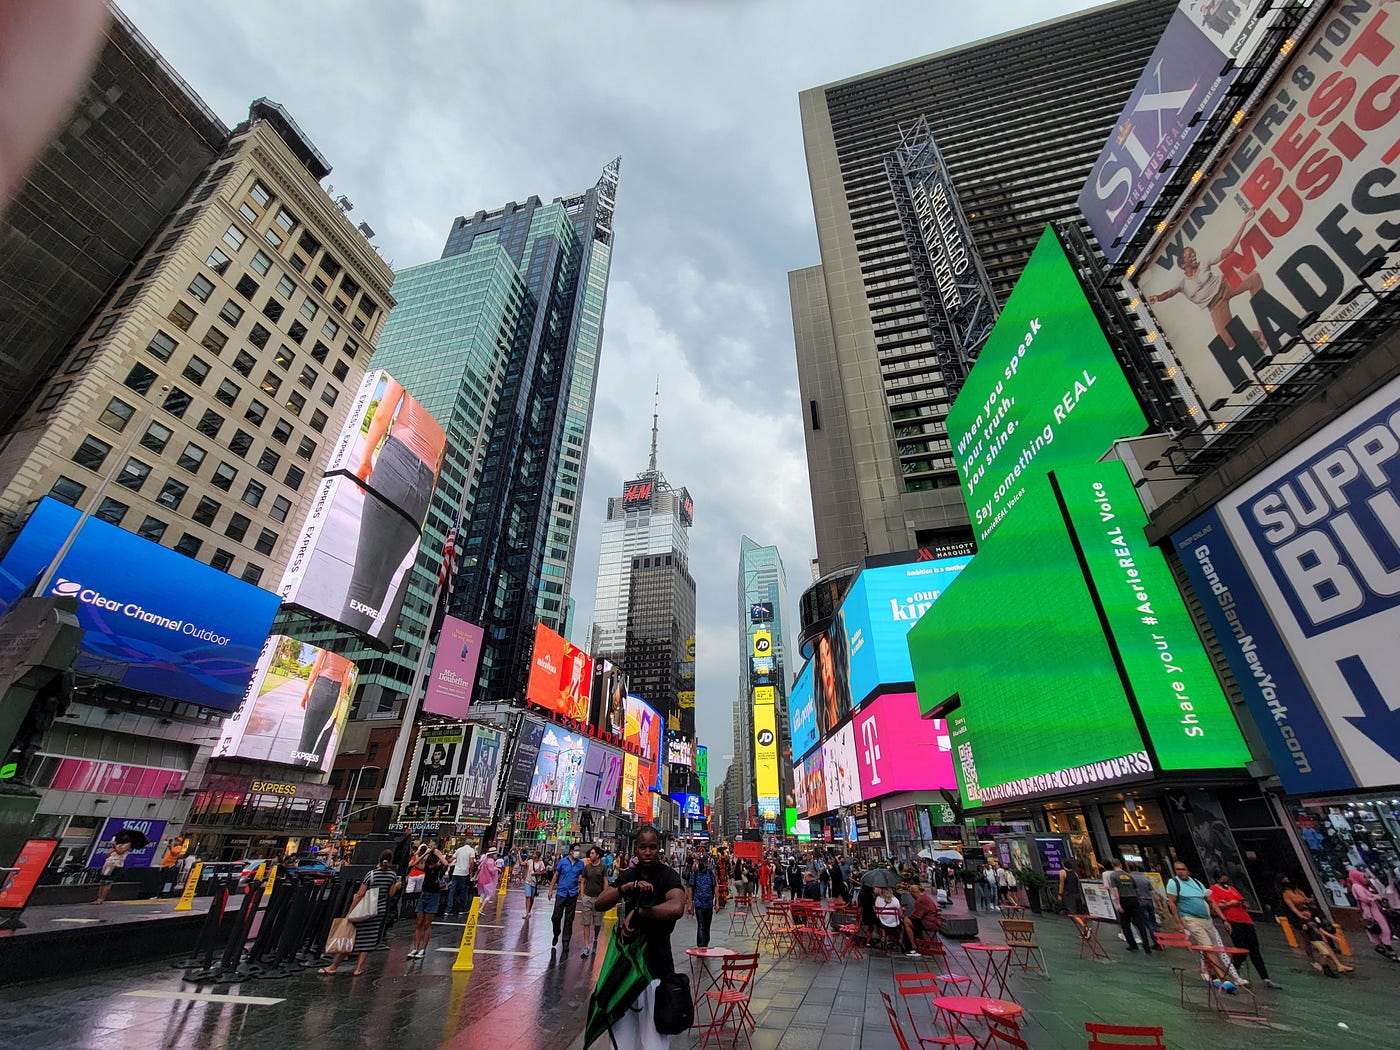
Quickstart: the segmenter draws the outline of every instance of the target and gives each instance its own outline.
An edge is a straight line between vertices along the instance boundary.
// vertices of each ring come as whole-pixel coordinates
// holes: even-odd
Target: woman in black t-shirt
[[[422,891],[417,902],[412,950],[407,954],[409,959],[424,959],[430,935],[431,925],[440,905],[442,891],[449,877],[444,854],[432,847],[421,859],[424,873]]]

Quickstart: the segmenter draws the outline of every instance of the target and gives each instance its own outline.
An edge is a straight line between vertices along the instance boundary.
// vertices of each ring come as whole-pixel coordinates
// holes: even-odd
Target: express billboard
[[[492,814],[500,763],[504,754],[505,736],[503,732],[479,724],[472,727],[466,767],[458,815],[459,821],[488,821]]]
[[[1102,150],[1079,197],[1079,206],[1110,262],[1118,262],[1175,169],[1224,100],[1240,70],[1229,59],[1238,57],[1243,65],[1269,25],[1256,17],[1261,8],[1268,8],[1268,0],[1203,4],[1186,0],[1172,16]]]
[[[408,575],[419,550],[419,528],[402,513],[362,487],[357,481],[344,475],[325,476],[313,496],[309,511],[277,592],[286,604],[299,607],[387,645],[391,642],[407,589]]]
[[[856,714],[851,724],[860,785],[860,800],[873,800],[893,793],[920,790],[952,789],[957,788],[947,724],[943,719],[922,719],[917,696],[913,693],[891,693],[876,698]]]
[[[234,757],[326,771],[330,769],[358,679],[356,665],[343,656],[282,635],[269,636],[242,704],[234,715],[225,721],[213,757]]]
[[[552,724],[546,724],[528,796],[531,802],[571,808],[577,806],[583,779],[588,743],[586,739]]]
[[[169,697],[225,711],[236,709],[247,691],[279,602],[276,596],[94,517],[86,520],[60,563],[47,593],[78,599],[77,621],[84,630],[76,671],[133,690]],[[0,616],[33,588],[80,519],[80,512],[47,496],[39,501],[0,565]]]
[[[531,670],[527,685],[527,699],[572,720],[588,720],[593,680],[593,661],[589,655],[543,624],[537,624]]]
[[[469,710],[484,634],[484,628],[447,614],[443,620],[423,701],[423,712],[458,719],[465,718]]]
[[[594,740],[589,740],[579,800],[579,806],[603,810],[611,810],[617,805],[623,776],[624,760],[623,752]]]
[[[1241,415],[1378,304],[1374,290],[1390,287],[1400,274],[1393,206],[1400,110],[1393,98],[1400,57],[1393,15],[1384,4],[1359,0],[1321,21],[1265,96],[1251,107],[1251,116],[1212,175],[1195,187],[1189,204],[1138,269],[1127,289],[1164,335],[1180,368],[1175,378],[1199,401],[1219,428]]]
[[[424,522],[442,463],[447,434],[433,416],[384,370],[367,372],[351,404],[344,426],[332,448],[326,474],[344,473],[358,479],[359,483],[408,518],[418,530]]]
[[[1391,381],[1225,496],[1212,511],[1179,530],[1172,539],[1267,744],[1285,788],[1298,793],[1400,784],[1400,691],[1394,671],[1396,639],[1400,636],[1400,591],[1394,585],[1397,561],[1397,484],[1400,480],[1400,379]]]
[[[813,682],[813,667],[810,661],[802,667],[788,694],[789,722],[794,760],[799,759],[817,745],[818,741]]]

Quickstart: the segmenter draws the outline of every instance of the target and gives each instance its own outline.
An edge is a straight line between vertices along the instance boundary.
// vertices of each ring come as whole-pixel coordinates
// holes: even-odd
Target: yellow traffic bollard
[[[1299,945],[1290,923],[1285,917],[1279,916],[1277,921],[1281,928],[1285,937],[1286,941],[1291,948],[1297,949]]]
[[[264,887],[264,898],[269,900],[271,895],[276,878],[278,868],[278,864],[273,864],[268,874],[267,880]]]
[[[197,886],[204,864],[200,862],[195,864],[189,875],[183,891],[174,909],[178,911],[186,911],[191,909]]]
[[[1351,956],[1352,952],[1350,948],[1349,943],[1340,925],[1335,925],[1335,935],[1340,943],[1342,956]]]
[[[470,972],[474,969],[473,954],[482,900],[478,895],[473,900],[464,929],[457,956],[452,967],[452,972]]]

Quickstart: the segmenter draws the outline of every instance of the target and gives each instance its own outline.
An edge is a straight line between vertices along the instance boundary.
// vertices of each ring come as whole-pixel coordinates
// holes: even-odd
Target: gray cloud
[[[251,99],[265,95],[284,103],[336,169],[328,181],[356,203],[353,219],[370,223],[385,257],[399,268],[439,256],[451,218],[534,193],[546,199],[584,189],[614,155],[624,155],[615,251],[575,578],[579,640],[591,617],[598,544],[607,497],[646,463],[653,379],[662,374],[661,466],[673,483],[690,487],[697,508],[690,546],[699,602],[697,716],[718,779],[732,748],[731,705],[738,691],[737,563],[740,534],[780,546],[794,598],[804,589],[814,548],[785,274],[817,261],[797,104],[798,91],[1090,6],[1082,0],[1004,0],[996,4],[808,2],[459,3],[455,0],[345,0],[304,6],[264,0],[195,5],[175,0],[131,0],[122,5],[138,27],[228,123],[241,120]]]

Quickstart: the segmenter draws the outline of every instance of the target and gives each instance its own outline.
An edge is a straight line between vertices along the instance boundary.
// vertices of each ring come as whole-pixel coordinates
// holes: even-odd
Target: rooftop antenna
[[[659,375],[658,373],[654,398],[653,424],[650,456],[648,472],[655,473],[657,469],[657,448],[659,404]]]

